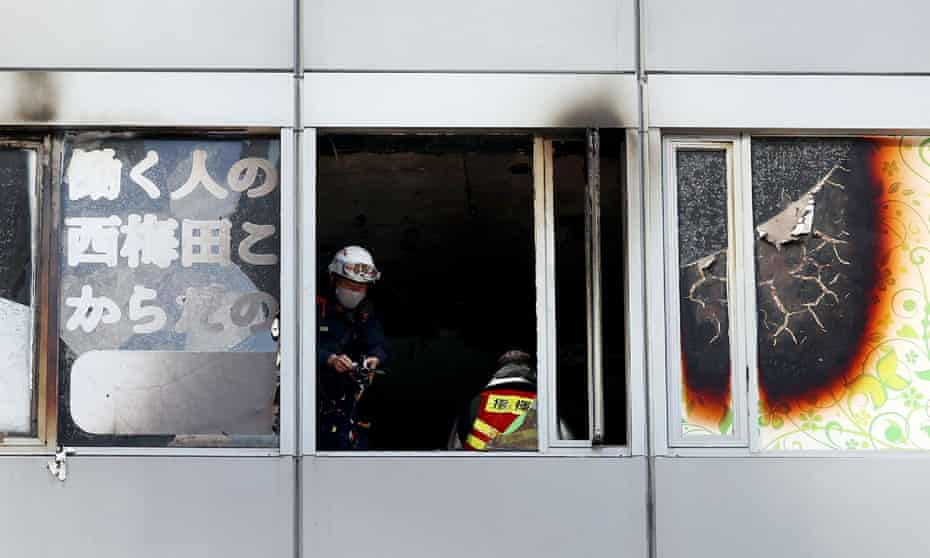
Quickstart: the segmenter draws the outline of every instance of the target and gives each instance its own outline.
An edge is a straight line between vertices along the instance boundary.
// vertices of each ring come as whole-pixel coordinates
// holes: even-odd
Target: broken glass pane
[[[11,435],[29,436],[35,433],[34,424],[33,323],[33,254],[35,238],[34,218],[35,214],[36,169],[37,157],[35,151],[20,149],[0,149],[0,191],[4,192],[0,200],[0,323],[4,324],[0,334],[0,438]]]
[[[696,149],[680,148],[676,150],[679,262],[679,302],[681,337],[682,436],[728,435],[732,433],[731,388],[727,279],[728,231],[727,152],[722,149]]]
[[[276,445],[272,411],[275,395],[277,343],[271,338],[270,324],[278,312],[280,232],[279,206],[280,142],[271,138],[185,139],[85,134],[66,138],[62,182],[60,333],[60,439],[71,445]]]

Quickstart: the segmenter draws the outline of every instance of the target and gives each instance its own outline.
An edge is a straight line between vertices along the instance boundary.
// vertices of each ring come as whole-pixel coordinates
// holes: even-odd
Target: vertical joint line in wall
[[[294,119],[294,129],[298,131],[303,131],[302,116],[302,112],[303,80],[304,76],[303,67],[303,36],[302,13],[302,0],[294,0],[294,100],[294,107],[293,111]]]
[[[294,71],[297,78],[303,78],[303,62],[302,58],[303,44],[302,6],[302,0],[294,0],[294,58]]]
[[[303,306],[301,259],[303,252],[303,223],[305,217],[302,213],[301,198],[304,194],[301,185],[301,176],[302,132],[295,130],[293,143],[294,157],[294,175],[297,186],[296,207],[297,245],[296,249],[297,259],[295,267],[296,279],[296,287],[299,294],[297,301],[298,307],[297,329],[294,333],[298,346],[297,361],[292,388],[294,392],[295,441],[294,464],[294,534],[293,545],[295,558],[301,558],[303,554],[303,544],[302,527],[303,521],[302,456],[303,452],[302,435],[302,382],[303,372],[301,368],[303,347],[301,329],[303,325],[300,310]],[[295,84],[299,94],[299,80],[295,79]],[[298,127],[300,114],[296,113]]]
[[[302,115],[303,84],[304,82],[303,77],[295,76],[293,80],[294,87],[293,96],[293,100],[294,130],[299,133],[303,132]]]
[[[644,0],[635,0],[635,47],[636,51],[635,70],[637,83],[638,121],[639,143],[640,187],[640,237],[645,247],[647,237],[644,211],[647,187],[648,161],[648,124],[646,120],[646,88],[647,80],[646,73],[644,40],[645,8]],[[646,509],[647,553],[650,558],[655,558],[657,554],[656,519],[656,506],[655,459],[652,441],[651,380],[652,372],[649,359],[649,350],[644,350],[643,360],[645,372],[643,378],[645,437],[644,444],[646,460]],[[649,331],[649,310],[645,298],[642,303],[644,347],[650,346]],[[646,285],[646,271],[645,266],[640,270],[642,284]]]

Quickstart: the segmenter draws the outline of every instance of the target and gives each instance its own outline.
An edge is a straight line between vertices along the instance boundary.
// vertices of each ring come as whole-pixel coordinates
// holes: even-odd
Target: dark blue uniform
[[[373,314],[371,304],[366,300],[352,311],[344,308],[331,296],[317,298],[317,347],[318,407],[319,411],[318,430],[318,449],[326,450],[368,449],[368,431],[371,424],[359,419],[357,412],[357,396],[360,388],[348,373],[338,373],[326,364],[331,355],[344,354],[361,365],[363,358],[374,356],[379,358],[381,368],[385,365],[389,357],[387,340],[382,327]]]

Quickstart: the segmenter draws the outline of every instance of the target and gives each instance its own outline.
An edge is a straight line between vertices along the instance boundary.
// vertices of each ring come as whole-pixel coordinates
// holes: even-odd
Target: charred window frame
[[[25,208],[28,227],[27,238],[19,238],[14,234],[8,240],[18,244],[27,241],[29,261],[27,282],[20,288],[28,290],[28,326],[20,332],[28,334],[28,354],[25,355],[28,378],[22,387],[28,389],[28,393],[18,395],[28,407],[28,427],[0,431],[0,453],[50,447],[55,441],[55,384],[57,361],[49,333],[56,320],[54,304],[49,304],[55,258],[47,258],[55,224],[53,216],[53,197],[50,185],[50,159],[51,146],[49,138],[40,136],[8,137],[0,138],[0,152],[9,155],[17,154],[25,159],[27,183],[21,192],[9,191],[4,195],[11,204],[4,218],[4,225],[14,224],[16,218]],[[0,173],[4,173],[3,186],[16,189],[17,173],[14,161],[12,167],[0,168]],[[14,319],[8,314],[7,330],[13,327]],[[8,276],[16,271],[4,266]],[[17,202],[26,203],[26,208],[16,206]]]
[[[641,440],[643,413],[642,402],[634,395],[642,377],[643,354],[636,348],[644,346],[630,340],[641,339],[642,309],[637,309],[637,301],[642,301],[641,283],[635,280],[643,254],[639,232],[642,198],[632,192],[638,182],[637,167],[639,143],[635,131],[593,129],[561,132],[542,131],[531,135],[533,146],[534,230],[536,282],[537,336],[539,443],[537,454],[572,455],[630,455]],[[555,143],[566,140],[578,142],[583,153],[585,178],[585,287],[581,293],[585,310],[586,353],[595,355],[594,362],[600,361],[605,343],[620,347],[622,386],[611,384],[614,396],[604,398],[603,366],[585,366],[585,378],[588,396],[585,413],[590,418],[588,429],[574,439],[560,438],[557,404],[555,281],[555,212],[553,156]],[[305,188],[301,191],[300,210],[305,219],[302,228],[305,247],[301,271],[302,292],[315,293],[318,287],[316,224],[318,177],[317,161],[318,145],[330,133],[375,134],[518,134],[527,132],[498,131],[338,129],[333,130],[307,129],[304,151],[308,164],[304,169]],[[619,219],[613,238],[601,237],[598,230],[598,175],[601,135],[605,131],[612,137],[619,165],[616,169]],[[301,398],[304,402],[302,445],[305,452],[326,455],[435,455],[412,451],[326,451],[317,449],[316,377],[306,374],[302,378]],[[312,300],[305,297],[302,307],[302,352],[302,370],[315,370],[316,312]],[[603,338],[599,300],[605,288],[611,288],[622,301],[624,315],[620,321],[611,325],[610,339]],[[610,286],[604,286],[598,257],[602,258],[606,246],[619,251],[620,270],[610,274]],[[447,456],[479,456],[508,455],[514,452],[442,452]],[[609,416],[621,398],[622,420]],[[617,428],[605,433],[605,420]]]
[[[666,372],[665,393],[668,446],[680,448],[721,447],[745,448],[749,446],[747,382],[750,358],[748,332],[755,330],[747,318],[747,294],[752,293],[751,268],[752,234],[749,193],[744,177],[743,151],[748,144],[734,136],[680,137],[663,137],[663,165],[665,241]],[[716,360],[692,346],[691,342],[715,344]],[[707,238],[711,231],[726,238]],[[712,187],[717,192],[705,192]],[[728,370],[722,370],[724,360]]]

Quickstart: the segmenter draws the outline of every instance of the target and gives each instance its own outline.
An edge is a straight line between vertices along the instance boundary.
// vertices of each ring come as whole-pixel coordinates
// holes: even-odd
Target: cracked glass
[[[146,137],[129,134],[75,134],[66,137],[62,154],[60,244],[59,441],[67,445],[236,446],[276,447],[277,344],[269,328],[278,311],[280,242],[280,147],[278,139],[255,137]]]
[[[36,207],[35,203],[37,156],[34,150],[0,148],[0,189],[4,194],[0,199],[0,322],[3,326],[0,336],[0,440],[6,437],[35,435],[36,378],[33,365],[34,353],[34,299],[33,270],[36,235]]]
[[[728,223],[728,157],[725,149],[694,149],[681,147],[676,150],[679,270],[679,308],[681,339],[681,434],[686,437],[733,435],[733,428],[727,270],[729,252]]]

